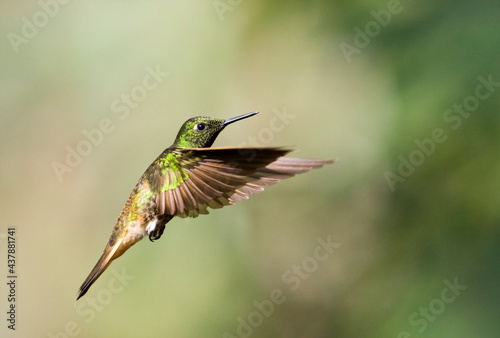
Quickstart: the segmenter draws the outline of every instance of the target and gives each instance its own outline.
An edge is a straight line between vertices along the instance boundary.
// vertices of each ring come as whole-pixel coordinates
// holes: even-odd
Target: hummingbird
[[[152,242],[160,239],[168,222],[175,217],[196,217],[201,214],[209,214],[207,208],[217,209],[249,198],[250,195],[263,191],[265,187],[276,184],[281,180],[334,162],[331,160],[283,157],[292,150],[278,147],[244,148],[224,147],[210,148],[221,131],[230,124],[258,114],[253,112],[228,119],[222,119],[205,116],[199,116],[188,119],[181,127],[172,145],[164,150],[145,171],[133,189],[120,214],[110,236],[102,255],[79,289],[77,299],[81,298],[113,261],[119,257],[133,245],[147,235]]]

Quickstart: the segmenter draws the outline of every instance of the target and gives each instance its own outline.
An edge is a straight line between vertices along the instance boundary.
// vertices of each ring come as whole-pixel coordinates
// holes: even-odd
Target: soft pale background
[[[444,112],[474,93],[480,75],[500,81],[500,34],[498,30],[499,7],[497,1],[469,1],[401,2],[402,11],[348,62],[339,47],[342,42],[353,44],[356,29],[374,20],[369,11],[387,9],[387,1],[231,1],[146,1],[68,2],[25,44],[20,45],[16,54],[7,35],[21,33],[24,16],[29,20],[42,9],[36,1],[3,1],[0,5],[0,118],[0,233],[16,225],[18,246],[18,331],[6,331],[5,315],[1,315],[0,336],[31,337],[69,336],[93,337],[222,337],[226,332],[237,335],[238,317],[246,318],[256,309],[252,302],[267,299],[273,289],[282,289],[287,300],[251,332],[253,337],[489,337],[498,335],[500,235],[499,92],[492,93],[455,131],[443,119]],[[214,146],[236,146],[260,136],[278,111],[294,115],[282,131],[275,132],[260,145],[294,145],[298,156],[340,159],[337,164],[288,180],[245,202],[190,221],[173,219],[159,242],[142,241],[112,265],[77,305],[89,308],[90,301],[105,294],[115,270],[136,277],[120,292],[83,316],[73,308],[76,291],[100,255],[118,215],[135,182],[149,164],[171,142],[184,120],[195,115],[230,117],[256,110],[261,114],[227,128]],[[449,137],[392,193],[383,173],[397,172],[401,156],[407,158],[416,148],[414,141],[429,138],[434,128],[442,128]],[[73,148],[85,138],[81,131],[94,129],[106,117],[116,126],[71,173],[65,173],[60,183],[51,165],[55,161],[64,163],[68,145]],[[111,108],[112,102],[141,83],[148,66],[170,73],[123,121]],[[329,237],[341,246],[293,291],[282,279],[287,270],[313,254],[318,239]],[[468,287],[420,332],[408,322],[411,315],[439,298],[447,279]],[[0,287],[0,312],[5,314],[7,290],[3,278]],[[1,237],[1,276],[6,275],[5,238]],[[232,10],[219,14],[213,5],[226,3]]]

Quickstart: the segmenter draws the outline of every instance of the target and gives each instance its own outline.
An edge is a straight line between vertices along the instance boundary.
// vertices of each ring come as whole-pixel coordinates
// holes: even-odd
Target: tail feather
[[[117,253],[118,248],[120,247],[123,240],[123,236],[122,238],[118,239],[115,244],[111,247],[107,246],[99,260],[94,267],[86,279],[80,287],[77,297],[77,300],[86,294],[86,293],[92,285],[107,268],[113,260],[119,257],[123,251]]]

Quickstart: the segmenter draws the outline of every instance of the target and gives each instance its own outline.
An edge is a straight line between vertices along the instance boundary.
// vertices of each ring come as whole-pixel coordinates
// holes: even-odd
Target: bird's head
[[[221,119],[204,116],[193,117],[187,120],[180,129],[174,142],[174,147],[185,148],[206,148],[212,145],[220,132],[228,125],[232,123],[257,114],[259,112],[254,112],[228,119]]]

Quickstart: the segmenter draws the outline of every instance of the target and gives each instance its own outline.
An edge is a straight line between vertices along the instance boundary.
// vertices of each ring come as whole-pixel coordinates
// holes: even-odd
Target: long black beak
[[[226,127],[227,125],[240,120],[253,116],[259,113],[257,112],[252,112],[247,114],[246,114],[231,118],[225,120],[225,121],[220,125]]]

